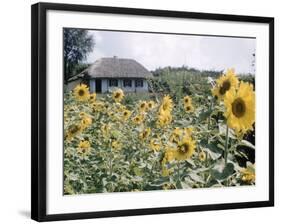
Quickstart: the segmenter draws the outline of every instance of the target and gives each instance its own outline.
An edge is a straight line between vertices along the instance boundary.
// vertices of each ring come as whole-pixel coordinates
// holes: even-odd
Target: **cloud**
[[[87,62],[92,63],[96,60],[102,57],[110,57],[117,56],[121,58],[131,58],[136,60],[150,70],[154,70],[156,68],[168,66],[179,66],[186,65],[190,67],[194,67],[200,69],[208,69],[223,70],[227,68],[235,68],[237,72],[244,73],[253,72],[252,62],[253,58],[251,54],[255,53],[255,39],[224,37],[197,36],[189,35],[159,34],[126,32],[100,31],[89,31],[94,37],[96,45],[93,52],[88,55]]]

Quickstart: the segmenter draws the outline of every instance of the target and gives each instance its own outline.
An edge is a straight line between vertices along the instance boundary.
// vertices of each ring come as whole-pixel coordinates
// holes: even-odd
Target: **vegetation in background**
[[[81,71],[85,69],[86,67],[82,65],[80,65],[82,61],[86,58],[89,53],[93,51],[94,45],[94,41],[93,36],[89,34],[87,30],[79,29],[68,28],[64,28],[63,31],[63,40],[64,48],[63,52],[64,62],[64,80],[67,84],[67,80],[72,76],[77,74]]]

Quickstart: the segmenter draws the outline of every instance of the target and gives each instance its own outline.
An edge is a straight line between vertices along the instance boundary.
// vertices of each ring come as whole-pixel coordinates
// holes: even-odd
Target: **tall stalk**
[[[225,166],[227,163],[227,161],[228,157],[227,159],[228,155],[228,141],[229,135],[228,137],[229,133],[229,128],[226,124],[226,131],[225,146],[225,150],[224,154],[225,160]]]

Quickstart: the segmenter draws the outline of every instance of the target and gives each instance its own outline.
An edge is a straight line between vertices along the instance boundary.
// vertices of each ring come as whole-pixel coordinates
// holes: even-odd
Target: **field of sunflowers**
[[[216,80],[211,81],[206,77],[197,77],[197,82],[189,95],[180,96],[172,93],[158,94],[152,93],[139,100],[127,100],[131,97],[118,88],[107,94],[100,94],[90,93],[87,85],[83,84],[77,85],[73,91],[65,92],[64,97],[64,194],[82,194],[108,192],[118,192],[160,190],[216,187],[229,186],[255,185],[255,95],[253,83],[244,80],[236,75],[233,69],[229,69]]]

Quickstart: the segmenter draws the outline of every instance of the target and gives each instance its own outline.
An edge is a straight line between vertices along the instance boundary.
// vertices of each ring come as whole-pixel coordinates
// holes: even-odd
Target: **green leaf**
[[[227,164],[223,169],[221,172],[219,169],[213,169],[211,172],[211,174],[214,178],[219,180],[223,180],[229,177],[229,176],[233,174],[234,170],[234,165],[231,163],[227,163]]]
[[[188,174],[189,177],[195,181],[201,183],[205,183],[205,182],[202,177],[198,175],[195,173],[192,172]]]
[[[212,159],[214,160],[218,159],[221,155],[223,151],[222,149],[217,146],[216,142],[213,142],[207,143],[207,141],[208,140],[204,139],[200,141],[200,144],[203,149],[208,152]]]
[[[219,126],[219,131],[220,135],[221,135],[225,136],[226,134],[226,124],[222,123],[220,123]],[[228,134],[229,138],[233,139],[237,139],[234,131],[230,128],[229,127]]]
[[[206,110],[208,111],[204,111],[199,114],[199,120],[202,121],[206,119],[211,115],[212,111],[213,110]]]
[[[255,145],[254,145],[248,141],[246,140],[242,140],[239,145],[244,146],[246,146],[250,148],[255,150]]]

